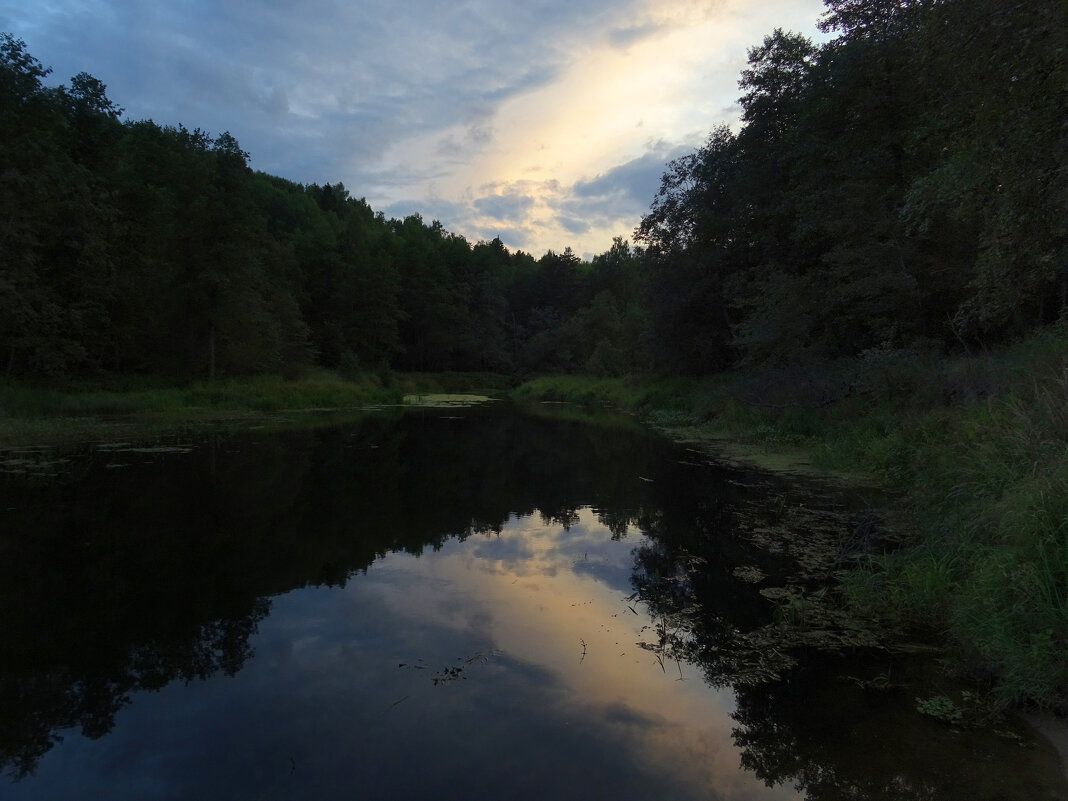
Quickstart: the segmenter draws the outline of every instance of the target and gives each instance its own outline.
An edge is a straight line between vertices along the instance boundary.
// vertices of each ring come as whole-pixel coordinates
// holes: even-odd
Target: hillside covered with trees
[[[417,216],[389,220],[337,183],[303,185],[252,170],[236,137],[145,120],[124,120],[99,79],[82,72],[60,87],[45,85],[49,72],[10,34],[0,39],[0,370],[13,377],[142,373],[190,378],[243,373],[296,373],[311,364],[343,369],[474,370],[507,373],[580,372],[615,375],[649,372],[700,374],[744,364],[801,362],[885,349],[961,350],[1005,341],[1058,319],[1068,304],[1068,17],[1063,3],[992,0],[829,0],[820,27],[831,36],[823,45],[778,29],[751,50],[741,81],[742,126],[717,126],[701,149],[671,163],[631,246],[623,238],[587,263],[568,249],[536,257],[494,241],[473,243]]]

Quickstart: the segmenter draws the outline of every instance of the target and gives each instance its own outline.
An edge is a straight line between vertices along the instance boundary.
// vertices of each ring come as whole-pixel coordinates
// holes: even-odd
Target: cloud
[[[537,202],[529,192],[531,187],[526,181],[515,185],[490,186],[483,189],[500,190],[483,196],[453,201],[434,196],[422,199],[409,199],[388,204],[382,209],[387,217],[403,218],[412,214],[420,214],[426,222],[439,219],[447,230],[463,235],[472,243],[482,240],[488,241],[499,237],[510,250],[528,248],[534,236],[536,227],[532,212]]]
[[[636,221],[643,214],[648,211],[668,162],[693,150],[690,146],[656,142],[642,155],[609,169],[593,178],[576,182],[554,204],[560,213],[556,219],[567,232],[582,234],[594,227],[605,227],[624,221]]]
[[[645,729],[651,729],[657,726],[664,726],[663,718],[655,719],[649,715],[629,706],[624,701],[618,701],[606,706],[603,711],[604,716],[607,720],[624,725]]]
[[[386,217],[402,219],[414,214],[418,214],[428,223],[434,220],[442,221],[445,226],[451,230],[452,221],[459,219],[466,219],[471,215],[468,205],[440,198],[423,199],[411,199],[392,203],[382,209]]]
[[[533,238],[534,232],[531,227],[513,227],[507,226],[501,227],[473,225],[471,229],[476,240],[489,241],[499,237],[503,244],[511,250],[519,250],[528,249]]]
[[[593,561],[577,561],[572,567],[572,571],[578,576],[588,576],[597,580],[609,587],[617,589],[624,593],[629,593],[632,587],[631,581],[632,575],[631,565],[616,565]]]
[[[461,159],[470,153],[488,145],[494,139],[494,131],[492,125],[487,122],[478,121],[468,125],[462,135],[448,133],[438,141],[437,152],[440,156]]]
[[[525,249],[549,236],[559,236],[563,244],[604,231],[603,238],[607,243],[612,235],[628,235],[642,215],[648,210],[669,161],[694,150],[693,146],[661,142],[647,143],[645,152],[592,177],[566,186],[555,180],[535,181],[527,180],[488,184],[480,188],[476,196],[453,201],[434,196],[424,199],[410,199],[389,204],[383,209],[387,216],[400,217],[419,212],[426,221],[438,218],[448,230],[461,233],[473,241],[498,237],[511,249]],[[579,252],[599,252],[596,248],[578,247]]]
[[[556,222],[565,230],[571,233],[576,234],[586,233],[591,227],[589,223],[582,220],[569,217],[562,215],[556,216]]]
[[[659,24],[650,22],[645,24],[614,28],[608,32],[608,40],[612,46],[624,49],[636,43],[656,35],[664,30],[664,26]]]
[[[474,199],[472,204],[476,210],[485,216],[504,221],[522,219],[526,213],[531,210],[535,202],[534,198],[528,195],[518,194],[496,194]]]
[[[0,0],[0,26],[26,41],[30,53],[55,70],[54,84],[84,70],[102,80],[127,117],[202,128],[215,135],[228,129],[251,155],[252,167],[302,183],[343,181],[352,193],[394,217],[418,212],[469,238],[500,236],[510,247],[586,251],[607,248],[613,235],[629,232],[649,206],[666,163],[677,152],[665,142],[698,144],[705,131],[726,118],[737,119],[736,78],[746,50],[775,24],[797,29],[806,16],[816,21],[822,0],[771,0],[766,5],[737,0],[476,0],[450,4],[426,0],[191,0],[168,4],[153,0]]]
[[[484,124],[500,101],[551,82],[572,56],[571,47],[621,4],[607,0],[545,0],[516,4],[477,0],[463,4],[443,4],[427,0],[391,1],[301,0],[289,3],[254,0],[194,0],[182,3],[129,0],[121,5],[92,0],[60,8],[46,3],[10,12],[9,23],[38,58],[55,66],[58,81],[85,70],[104,81],[131,118],[152,117],[162,124],[183,123],[217,132],[229,129],[252,154],[254,166],[298,180],[321,179],[300,172],[310,152],[324,165],[342,166],[336,151],[345,146],[348,173],[363,174],[399,139],[452,126],[467,127],[472,147],[486,145],[493,131]]]
[[[609,197],[616,197],[646,208],[659,184],[668,162],[677,157],[693,150],[687,146],[668,146],[660,141],[643,155],[612,168],[590,180],[575,182],[572,191],[576,198],[593,199]]]

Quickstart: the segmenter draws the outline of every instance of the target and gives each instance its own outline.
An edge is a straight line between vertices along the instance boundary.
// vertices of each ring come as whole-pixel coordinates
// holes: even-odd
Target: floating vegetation
[[[970,728],[980,727],[987,728],[1004,721],[1004,715],[1000,706],[988,696],[961,689],[959,693],[959,700],[955,701],[943,694],[933,695],[926,698],[915,697],[915,704],[917,711],[949,725]],[[1010,739],[1018,739],[1019,735],[1011,732],[995,730],[998,735]]]
[[[732,536],[745,543],[746,557],[726,566],[740,597],[752,597],[751,604],[765,603],[769,615],[761,621],[758,615],[741,629],[717,608],[723,601],[704,606],[708,568],[700,557],[681,549],[674,552],[653,548],[639,549],[638,558],[643,567],[635,573],[637,596],[654,613],[656,636],[638,645],[656,656],[662,668],[669,661],[686,661],[700,666],[707,681],[716,686],[754,686],[776,681],[795,668],[804,652],[838,654],[870,650],[884,654],[911,652],[902,632],[888,622],[861,617],[848,609],[832,587],[843,563],[894,545],[868,504],[866,491],[832,480],[825,481],[798,475],[783,476],[752,468],[728,481],[739,490],[739,502],[730,510]],[[687,461],[722,464],[711,447],[694,442]]]
[[[119,452],[145,454],[157,454],[176,453],[183,454],[192,452],[194,450],[193,446],[185,445],[176,445],[174,446],[129,447],[118,449],[114,452]]]
[[[924,699],[916,698],[916,708],[920,713],[950,724],[960,724],[963,720],[963,711],[952,701],[944,695],[937,695]]]
[[[432,685],[437,686],[461,680],[466,680],[465,670],[475,664],[488,664],[490,659],[503,653],[495,648],[489,651],[479,651],[467,657],[461,657],[455,660],[461,664],[453,665],[448,665],[436,671],[431,677]],[[402,662],[398,664],[398,668],[404,669],[425,670],[430,667],[420,658],[413,663]]]
[[[789,590],[784,587],[770,587],[766,588],[763,588],[759,591],[762,596],[770,600],[779,601],[786,599],[790,594]]]
[[[430,394],[419,394],[405,395],[403,399],[404,405],[431,408],[443,408],[470,407],[495,400],[487,395],[469,394],[450,394],[432,393]]]
[[[734,568],[732,574],[737,578],[748,583],[757,584],[763,581],[768,576],[765,572],[755,565],[742,565]]]
[[[453,666],[451,667],[446,667],[432,678],[432,681],[435,686],[466,678],[462,674],[465,669],[465,666]]]
[[[6,456],[0,451],[0,473],[38,477],[50,477],[70,468],[71,459],[66,458],[56,458],[54,454],[50,449],[38,448],[33,449],[26,448],[9,450]]]

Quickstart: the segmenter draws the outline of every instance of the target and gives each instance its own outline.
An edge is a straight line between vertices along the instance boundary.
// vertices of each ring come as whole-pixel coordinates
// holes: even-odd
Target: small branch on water
[[[580,642],[582,646],[582,653],[580,659],[579,664],[582,664],[584,660],[587,653],[587,644],[584,639],[580,638]]]

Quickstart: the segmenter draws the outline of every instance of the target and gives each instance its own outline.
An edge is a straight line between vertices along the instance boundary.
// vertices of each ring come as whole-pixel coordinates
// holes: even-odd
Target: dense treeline
[[[623,371],[640,369],[637,260],[622,240],[589,264],[568,250],[539,258],[508,251],[499,240],[474,244],[416,216],[392,221],[350,196],[342,184],[304,186],[251,170],[247,155],[229,132],[218,135],[145,121],[122,122],[101,81],[82,73],[67,86],[45,87],[46,69],[28,54],[24,43],[6,35],[0,42],[0,321],[0,369],[11,375],[37,375],[104,372],[153,372],[185,376],[297,370],[313,363],[342,368]]]
[[[507,250],[499,240],[474,244],[416,216],[389,220],[337,184],[303,186],[252,170],[236,138],[145,121],[124,121],[99,80],[82,72],[67,86],[45,87],[48,71],[8,34],[0,40],[0,365],[8,375],[152,372],[182,376],[297,371],[307,366],[520,372],[579,371],[618,375],[650,369],[694,373],[748,363],[855,355],[872,348],[952,348],[994,343],[1058,318],[1068,302],[1068,44],[1068,17],[1063,3],[996,0],[828,0],[821,27],[836,37],[822,45],[778,29],[752,50],[741,78],[743,124],[738,132],[717,127],[700,150],[672,163],[636,235],[639,249],[618,238],[609,251],[585,263],[569,249],[540,257]]]
[[[649,247],[658,356],[687,371],[715,369],[737,362],[789,361],[857,354],[871,348],[964,347],[1001,341],[1058,318],[1068,297],[1068,7],[1062,1],[1014,2],[1003,0],[827,0],[821,30],[837,37],[818,47],[803,36],[777,30],[751,51],[740,81],[743,126],[738,134],[719,126],[698,152],[673,162],[636,237]]]

